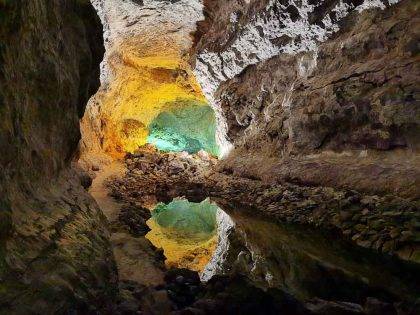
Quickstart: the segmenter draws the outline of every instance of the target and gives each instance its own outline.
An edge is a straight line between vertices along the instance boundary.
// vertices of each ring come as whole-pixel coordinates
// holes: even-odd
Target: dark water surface
[[[212,259],[207,267],[208,277],[213,273],[223,274],[236,273],[244,275],[260,288],[279,288],[300,299],[307,299],[315,296],[328,300],[337,300],[361,303],[368,297],[374,297],[388,301],[414,301],[420,298],[420,265],[403,261],[396,258],[359,247],[342,240],[331,233],[325,233],[309,228],[281,223],[257,216],[255,210],[236,207],[226,200],[213,199],[225,213],[218,216],[219,236],[218,246]]]

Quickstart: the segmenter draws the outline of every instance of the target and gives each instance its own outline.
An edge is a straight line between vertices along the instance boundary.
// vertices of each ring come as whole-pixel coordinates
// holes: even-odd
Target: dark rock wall
[[[25,1],[7,1],[2,5],[1,20],[2,26],[1,31],[1,117],[2,115],[0,149],[2,153],[0,159],[1,165],[14,177],[13,170],[19,170],[26,175],[30,169],[34,179],[52,177],[67,164],[77,147],[80,136],[78,125],[88,99],[99,85],[99,72],[98,63],[102,60],[101,28],[95,11],[87,5],[88,1],[33,1]]]
[[[417,197],[420,183],[419,160],[420,105],[418,96],[419,64],[419,5],[417,1],[382,1],[381,7],[360,10],[368,1],[343,1],[345,7],[337,10],[340,1],[245,1],[237,0],[217,4],[211,1],[206,2],[206,20],[199,24],[194,55],[198,78],[201,83],[209,83],[214,86],[206,92],[227,122],[226,137],[235,147],[222,164],[224,169],[246,177],[295,182],[304,184],[351,188],[376,193],[395,193],[408,197]]]
[[[89,97],[99,87],[99,64],[103,57],[102,27],[95,11],[88,0],[1,0],[0,5],[0,224],[0,314],[41,314],[64,313],[71,308],[86,310],[87,300],[94,308],[104,303],[100,299],[112,298],[115,276],[114,265],[105,220],[97,205],[80,185],[80,180],[70,168],[71,161],[76,151],[80,136],[79,121]]]

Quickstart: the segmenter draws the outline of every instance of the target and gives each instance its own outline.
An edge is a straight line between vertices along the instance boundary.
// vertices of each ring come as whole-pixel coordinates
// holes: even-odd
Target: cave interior
[[[420,103],[419,99],[420,35],[420,3],[414,0],[0,0],[0,247],[0,314],[77,314],[158,315],[162,314],[411,315],[420,315]]]

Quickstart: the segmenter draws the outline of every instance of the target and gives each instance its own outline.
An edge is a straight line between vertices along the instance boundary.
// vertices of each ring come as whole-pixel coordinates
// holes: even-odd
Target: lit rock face
[[[215,45],[223,47],[223,51],[214,51],[209,47],[204,47],[197,57],[195,72],[197,73],[204,92],[210,96],[214,94],[221,83],[237,76],[247,67],[269,59],[282,53],[295,55],[302,52],[316,51],[319,43],[328,39],[331,35],[340,30],[339,22],[353,11],[359,12],[371,8],[386,8],[385,1],[354,0],[340,1],[297,1],[291,0],[277,1],[271,0],[261,1],[265,4],[256,4],[256,1],[239,1],[229,4],[228,10],[217,11],[223,15],[218,19],[228,23],[227,33],[218,38],[222,41]],[[209,67],[215,72],[208,72]],[[396,3],[400,1],[396,0],[389,3]],[[220,4],[221,8],[226,9]]]
[[[178,1],[132,0],[127,1],[121,0],[91,0],[100,17],[104,28],[104,36],[106,51],[106,57],[102,64],[101,78],[102,84],[106,85],[112,81],[115,73],[112,69],[112,56],[120,50],[119,44],[133,44],[139,52],[148,53],[146,56],[174,56],[178,57],[187,51],[191,45],[190,33],[194,31],[196,22],[202,18],[202,5],[200,0],[187,1],[183,0]]]
[[[32,0],[28,1],[0,1],[0,10],[0,188],[0,314],[27,314],[83,313],[106,307],[113,299],[116,287],[116,275],[105,219],[93,200],[82,187],[80,179],[70,168],[70,163],[80,139],[79,122],[89,98],[99,86],[99,64],[103,56],[102,30],[99,19],[89,1],[77,0]]]
[[[232,248],[234,242],[233,240],[236,236],[234,223],[227,213],[219,208],[216,213],[217,229],[217,245],[210,260],[201,272],[200,277],[202,281],[207,281],[216,275],[227,274],[232,272],[232,262],[236,259],[238,254],[236,249]]]
[[[190,202],[184,199],[175,199],[167,204],[158,204],[152,212],[152,218],[148,221],[151,231],[145,236],[158,248],[163,248],[166,259],[165,264],[171,268],[185,268],[201,272],[209,262],[214,253],[217,238],[216,233],[217,224],[216,219],[216,213],[220,211],[216,205],[207,200],[198,203]]]
[[[196,77],[216,111],[219,121],[219,141],[224,143],[224,154],[233,144],[235,149],[223,163],[223,167],[242,176],[270,180],[292,180],[296,182],[354,188],[374,192],[394,192],[406,196],[418,196],[419,174],[418,138],[419,128],[419,105],[417,96],[419,37],[418,3],[414,1],[293,1],[238,1],[226,3],[205,2],[208,19],[200,23],[194,60]]]
[[[105,153],[113,157],[119,157],[128,152],[132,152],[140,146],[146,144],[149,133],[149,126],[160,113],[178,108],[183,104],[198,104],[202,106],[208,106],[199,86],[195,81],[186,57],[192,43],[191,33],[195,30],[196,21],[202,19],[202,5],[199,0],[165,1],[131,1],[114,0],[110,1],[93,1],[105,26],[106,55],[103,63],[101,76],[102,84],[101,90],[89,103],[82,125],[83,142],[82,147],[84,153]]]

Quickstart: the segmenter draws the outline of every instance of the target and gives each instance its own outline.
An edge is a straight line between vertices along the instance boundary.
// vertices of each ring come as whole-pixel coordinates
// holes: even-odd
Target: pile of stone
[[[175,197],[185,196],[191,201],[201,201],[208,196],[221,199],[231,207],[250,207],[256,209],[263,215],[285,222],[311,226],[325,230],[337,232],[344,238],[360,246],[389,254],[395,254],[406,260],[420,262],[420,201],[405,199],[394,195],[382,196],[363,194],[353,190],[338,190],[328,187],[308,187],[288,183],[274,184],[265,184],[259,180],[239,177],[224,170],[215,171],[216,160],[203,152],[193,155],[183,152],[178,153],[174,152],[166,153],[160,152],[150,146],[141,147],[135,154],[128,154],[125,161],[128,170],[125,177],[111,181],[109,187],[114,197],[143,206],[150,200],[168,202]]]
[[[136,237],[145,236],[150,230],[146,223],[147,220],[151,218],[151,214],[149,210],[143,207],[137,206],[132,203],[130,204],[126,204],[121,207],[121,210],[118,216],[118,221],[128,230],[130,234]]]
[[[200,283],[198,273],[185,269],[172,269],[167,271],[164,284],[154,288],[141,285],[133,281],[120,281],[120,288],[121,295],[113,314],[135,315],[150,314],[197,315],[232,314],[267,315],[274,314],[303,315],[415,315],[420,309],[419,305],[409,304],[400,302],[394,303],[389,303],[369,296],[360,303],[338,301],[315,298],[303,302],[278,289],[263,290],[253,285],[245,277],[237,275],[233,276],[216,276],[205,283]]]
[[[203,151],[197,153],[192,155],[185,152],[163,152],[157,151],[152,145],[145,145],[137,150],[134,154],[127,154],[125,161],[127,169],[126,175],[122,178],[113,179],[108,182],[108,186],[111,196],[117,199],[127,202],[131,202],[141,206],[148,206],[159,201],[168,202],[174,198],[185,195],[196,196],[199,200],[203,194],[202,185],[206,173],[215,165],[217,160]]]
[[[215,276],[206,283],[199,283],[198,273],[183,269],[169,270],[165,279],[167,283],[165,287],[171,300],[176,303],[171,307],[175,310],[171,314],[185,315],[242,314],[262,315],[277,314],[300,315],[383,315],[412,314],[418,310],[418,306],[399,303],[387,303],[376,298],[368,297],[361,304],[352,302],[333,301],[316,298],[303,302],[281,290],[273,288],[263,290],[251,284],[247,278],[239,275],[227,276]]]

